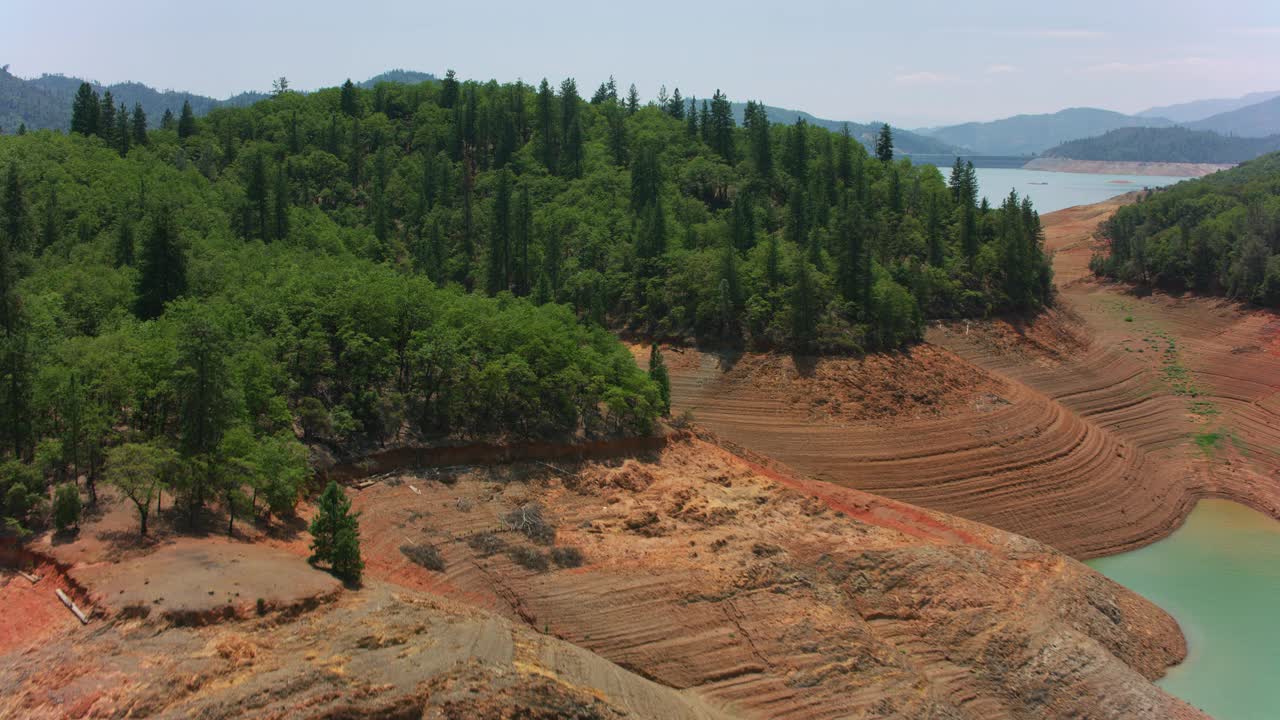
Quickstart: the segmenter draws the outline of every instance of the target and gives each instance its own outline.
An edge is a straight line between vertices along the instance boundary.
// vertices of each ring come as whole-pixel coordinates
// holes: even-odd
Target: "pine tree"
[[[818,313],[816,291],[809,263],[802,257],[796,257],[796,282],[792,290],[792,344],[798,350],[804,351],[811,350],[816,336]]]
[[[853,141],[848,124],[844,122],[842,126],[837,148],[836,175],[839,181],[843,183],[845,187],[849,187],[853,179]]]
[[[509,276],[511,245],[511,181],[509,171],[504,169],[498,172],[498,181],[494,201],[494,213],[492,221],[487,273],[486,290],[490,296],[509,289]]]
[[[735,195],[731,209],[730,218],[730,237],[732,245],[738,250],[745,252],[755,245],[756,227],[755,211],[753,198],[749,192],[742,190]]]
[[[455,107],[459,98],[459,84],[456,78],[456,72],[450,68],[446,73],[441,85],[440,106],[447,109],[451,109]]]
[[[150,231],[144,238],[135,293],[134,314],[144,320],[158,317],[163,313],[165,304],[181,296],[186,291],[186,260],[184,251],[180,244],[171,208],[167,205],[160,205],[152,214]]]
[[[97,134],[104,139],[109,147],[117,147],[116,135],[117,131],[116,106],[110,90],[106,90],[101,97],[97,125]]]
[[[689,102],[686,114],[686,134],[689,139],[696,141],[700,139],[700,131],[698,123],[698,113],[696,109],[696,98],[691,98]]]
[[[113,252],[115,267],[132,266],[134,262],[134,237],[133,224],[127,213],[122,213],[118,227]]]
[[[566,78],[561,85],[561,105],[560,174],[570,178],[582,177],[584,155],[584,143],[583,130],[580,120],[580,106],[581,99],[577,93],[576,84],[573,78]]]
[[[189,101],[184,101],[180,116],[177,125],[177,131],[180,139],[184,139],[196,134],[197,130],[196,121]]]
[[[528,295],[530,291],[530,269],[529,252],[532,239],[532,214],[528,186],[522,183],[515,207],[514,238],[515,290],[516,294],[521,296]]]
[[[669,374],[662,355],[657,344],[655,342],[651,347],[649,362],[648,376],[658,387],[659,394],[660,412],[664,415],[669,414],[671,394]]]
[[[116,146],[122,157],[127,156],[132,144],[132,135],[129,114],[124,104],[121,103],[116,114],[116,119],[117,127],[115,135]]]
[[[787,141],[783,159],[786,171],[801,184],[806,183],[808,174],[808,126],[803,118],[799,118],[787,134]]]
[[[353,82],[348,78],[341,87],[340,96],[339,108],[341,112],[349,117],[358,117],[359,113],[359,103],[358,92]]]
[[[726,162],[732,165],[736,162],[736,155],[734,143],[733,132],[736,123],[733,117],[731,105],[727,97],[717,89],[713,96],[710,112],[710,121],[711,125],[709,144]]]
[[[319,498],[317,512],[310,525],[309,531],[312,536],[310,562],[328,564],[333,574],[348,583],[354,585],[360,582],[364,565],[360,554],[358,515],[351,512],[351,502],[335,482],[331,481]]]
[[[543,78],[539,87],[536,108],[539,142],[539,159],[548,170],[554,172],[556,168],[556,136],[554,106],[554,94],[547,80]]]
[[[684,119],[685,111],[685,106],[678,86],[674,90],[665,109],[668,114],[674,118],[679,119]]]
[[[166,109],[162,117],[160,126],[162,130],[174,130],[176,126],[176,122],[173,114],[170,109]]]
[[[608,144],[611,158],[615,166],[624,167],[628,160],[628,143],[625,110],[615,104],[610,104],[605,111],[609,129]]]
[[[99,98],[89,83],[82,82],[73,101],[70,131],[86,136],[96,134],[98,130]]]
[[[244,237],[253,238],[270,241],[268,221],[269,209],[266,162],[263,152],[256,152],[251,157],[245,182],[245,196],[248,204],[247,215],[250,220],[243,229]]]
[[[749,140],[751,148],[751,156],[757,175],[767,185],[773,174],[773,155],[770,125],[766,112],[761,104],[749,101],[747,110],[744,114],[744,122],[747,126]]]
[[[634,115],[638,110],[640,106],[640,102],[637,89],[634,83],[630,85],[626,102],[626,108],[628,115]]]
[[[876,145],[876,157],[883,163],[888,163],[893,160],[894,152],[894,144],[892,130],[886,122],[881,128],[878,135]]]
[[[780,255],[776,234],[771,233],[767,235],[766,246],[765,271],[766,284],[770,290],[776,289],[781,280]]]
[[[809,222],[807,208],[807,200],[800,184],[793,185],[788,204],[787,239],[799,246],[803,247],[809,238]]]

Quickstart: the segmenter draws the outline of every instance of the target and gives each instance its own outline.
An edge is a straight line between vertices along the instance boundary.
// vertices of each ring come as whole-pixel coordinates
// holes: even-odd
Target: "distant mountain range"
[[[1280,151],[1280,135],[1258,138],[1226,136],[1210,131],[1199,131],[1181,127],[1152,128],[1148,127],[1130,127],[1113,130],[1097,137],[1073,140],[1045,151],[1041,156],[1096,161],[1181,163],[1241,163],[1271,152]]]
[[[69,126],[72,102],[83,79],[61,75],[46,74],[34,79],[24,79],[13,76],[5,65],[0,71],[0,131],[12,133],[23,123],[30,129],[65,129]],[[160,91],[135,81],[105,85],[90,83],[99,94],[109,90],[117,104],[122,102],[131,110],[135,103],[141,104],[153,126],[158,124],[166,109],[178,114],[184,101],[190,102],[195,115],[204,115],[214,108],[228,106],[237,107],[250,105],[268,97],[266,92],[246,92],[221,100],[193,93],[169,90]],[[398,69],[383,73],[360,83],[362,87],[370,88],[380,82],[418,83],[435,79],[433,74]]]
[[[803,118],[806,123],[839,132],[846,123],[849,127],[850,133],[867,147],[872,148],[883,123],[878,122],[866,123],[831,120],[816,117],[807,112],[765,105],[766,114],[771,123],[790,125]],[[941,140],[907,130],[893,127],[895,150],[902,154],[932,154],[943,155],[960,153],[959,149]],[[746,103],[731,103],[736,120],[740,125],[743,121]]]
[[[1210,130],[1224,134],[1255,138],[1268,136],[1280,133],[1280,95],[1265,101],[1227,112],[1221,113],[1186,125],[1190,128],[1200,130]]]
[[[1145,126],[1165,127],[1173,125],[1172,121],[1161,118],[1143,118],[1096,108],[1070,108],[1051,114],[1021,115],[989,122],[973,122],[927,130],[928,135],[947,144],[954,145],[974,153],[988,155],[1034,155],[1067,141],[1094,136],[1122,127]]]
[[[1237,98],[1222,98],[1198,100],[1184,103],[1150,108],[1135,114],[1140,117],[1169,119],[1177,123],[1193,123],[1219,114],[1226,113],[1270,100],[1280,96],[1280,91],[1251,93]]]

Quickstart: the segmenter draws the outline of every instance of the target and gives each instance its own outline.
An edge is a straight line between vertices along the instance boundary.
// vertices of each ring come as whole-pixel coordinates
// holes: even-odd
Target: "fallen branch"
[[[24,572],[25,571],[18,570],[17,573],[31,583],[34,584],[38,583],[42,578],[39,576]]]
[[[60,589],[56,589],[56,594],[66,607],[79,619],[82,624],[88,624],[88,618],[78,607],[73,600]]]

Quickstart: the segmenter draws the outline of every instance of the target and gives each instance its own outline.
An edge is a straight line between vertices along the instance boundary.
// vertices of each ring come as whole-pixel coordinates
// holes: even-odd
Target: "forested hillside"
[[[1274,306],[1280,304],[1280,154],[1270,154],[1230,170],[1154,192],[1137,204],[1121,208],[1101,229],[1109,245],[1107,253],[1094,257],[1092,264],[1096,272],[1132,282],[1147,283],[1175,290],[1187,289],[1208,293],[1222,293],[1238,299]]]
[[[1256,138],[1280,134],[1280,96],[1228,112],[1222,113],[1188,124],[1191,128],[1199,130],[1210,130],[1225,134]]]
[[[28,80],[11,75],[6,67],[0,69],[0,132],[13,135],[21,127],[31,130],[42,129],[66,130],[69,124],[72,102],[83,80],[66,76],[48,74]],[[185,102],[189,103],[196,115],[203,115],[216,106],[248,106],[267,97],[264,93],[246,92],[224,100],[220,100],[186,92],[157,90],[138,82],[126,82],[103,86],[94,84],[93,89],[100,94],[110,93],[115,102],[124,104],[131,109],[138,103],[153,122],[158,122],[166,111],[177,114]]]
[[[1165,127],[1173,124],[1164,118],[1141,118],[1095,108],[1068,108],[1052,114],[1020,115],[989,122],[973,122],[930,130],[929,135],[944,142],[964,148],[978,154],[1005,155],[1026,155],[1037,154],[1067,141],[1095,136],[1117,128],[1138,126]]]
[[[606,327],[642,335],[811,351],[852,351],[896,347],[920,338],[923,318],[1033,309],[1047,302],[1050,285],[1035,211],[1012,193],[1000,210],[978,206],[972,169],[956,165],[950,188],[935,168],[895,160],[887,126],[872,157],[852,137],[806,126],[776,127],[754,103],[745,128],[736,127],[727,98],[717,92],[707,107],[643,105],[603,84],[587,102],[571,80],[552,86],[459,82],[451,75],[440,82],[333,88],[306,95],[285,91],[247,108],[219,108],[198,119],[189,106],[152,131],[144,109],[114,105],[85,84],[78,91],[68,135],[44,131],[0,138],[3,330],[0,406],[7,516],[20,525],[38,516],[47,481],[69,473],[88,474],[91,489],[113,446],[147,447],[133,455],[161,468],[194,516],[214,494],[230,509],[248,497],[276,498],[286,510],[301,476],[299,439],[335,449],[453,437],[537,437],[644,431],[666,407],[662,387],[645,376]]]
[[[1225,136],[1209,131],[1196,131],[1181,127],[1161,128],[1132,127],[1113,130],[1101,136],[1067,142],[1044,152],[1042,156],[1067,158],[1079,160],[1194,163],[1240,163],[1280,149],[1280,135],[1263,138],[1252,138]]]

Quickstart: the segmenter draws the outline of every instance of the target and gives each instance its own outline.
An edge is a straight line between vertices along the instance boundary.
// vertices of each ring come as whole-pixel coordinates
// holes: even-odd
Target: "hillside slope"
[[[1165,127],[1173,124],[1164,118],[1141,118],[1095,108],[1070,108],[1051,114],[1021,115],[989,122],[974,122],[939,128],[930,131],[931,136],[944,142],[966,148],[976,153],[998,155],[1025,155],[1036,154],[1067,141],[1098,135],[1117,128],[1135,126]]]
[[[1280,96],[1272,99],[1232,111],[1219,114],[1188,124],[1190,128],[1200,130],[1212,130],[1220,133],[1238,135],[1246,137],[1261,137],[1280,134]]]
[[[1221,98],[1205,99],[1163,106],[1153,107],[1134,114],[1140,117],[1157,118],[1164,118],[1180,123],[1189,123],[1205,119],[1211,116],[1236,110],[1272,99],[1280,95],[1280,91],[1250,93],[1236,98]]]
[[[801,119],[810,125],[838,132],[847,124],[851,134],[869,149],[873,149],[882,124],[877,122],[863,123],[818,118],[807,112],[765,105],[767,116],[770,122],[791,125]],[[923,134],[898,128],[893,128],[895,151],[904,154],[946,155],[959,153],[960,149],[946,142]],[[732,103],[733,112],[738,123],[743,123],[746,103]]]
[[[1129,127],[1113,130],[1101,136],[1070,141],[1044,151],[1043,156],[1084,160],[1133,162],[1208,163],[1220,164],[1245,162],[1264,154],[1280,150],[1280,134],[1263,138],[1229,137],[1210,131],[1197,131],[1181,127],[1158,128],[1142,127]]]

